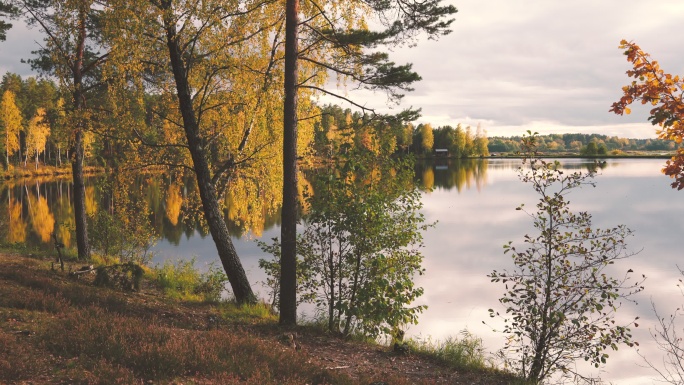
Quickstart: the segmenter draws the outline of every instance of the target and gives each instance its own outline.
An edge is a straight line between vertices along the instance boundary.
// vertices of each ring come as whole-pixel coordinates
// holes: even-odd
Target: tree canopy
[[[657,61],[653,60],[636,43],[621,40],[620,47],[633,67],[625,73],[634,80],[628,85],[622,88],[623,94],[619,101],[612,104],[610,111],[619,115],[630,114],[629,105],[636,101],[653,106],[648,119],[652,124],[661,127],[657,131],[659,138],[674,141],[679,145],[684,137],[684,79],[679,76],[666,73],[661,69]],[[674,179],[671,186],[680,190],[684,188],[684,149],[679,147],[675,156],[668,160],[662,172]]]
[[[11,3],[4,1],[0,1],[0,41],[6,41],[6,33],[12,26],[12,24],[7,22],[3,19],[16,16],[18,12],[16,8]]]

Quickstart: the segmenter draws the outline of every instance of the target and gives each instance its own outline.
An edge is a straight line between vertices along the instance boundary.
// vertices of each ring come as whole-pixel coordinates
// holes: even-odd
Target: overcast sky
[[[646,121],[648,108],[634,108],[631,116],[620,117],[608,112],[610,105],[620,97],[621,87],[629,82],[624,72],[630,67],[618,46],[621,39],[633,40],[658,61],[666,72],[684,75],[684,36],[682,28],[684,17],[684,0],[564,0],[450,0],[458,9],[451,34],[436,41],[420,40],[417,47],[395,49],[391,58],[398,63],[411,62],[423,78],[412,93],[406,95],[401,106],[421,107],[423,116],[419,122],[430,122],[435,126],[461,123],[476,126],[479,122],[489,135],[521,135],[529,129],[542,133],[559,132],[584,132],[638,138],[655,137],[654,128]],[[28,30],[16,23],[17,27],[9,31],[7,41],[0,44],[0,73],[11,71],[25,76],[30,75],[30,69],[18,60],[30,57],[30,52],[41,38],[37,30]],[[378,95],[366,103],[375,106],[382,105],[384,98]]]
[[[630,67],[618,46],[621,39],[633,40],[660,62],[665,71],[684,75],[684,37],[682,30],[684,15],[684,1],[680,0],[583,0],[569,1],[547,0],[452,0],[458,9],[452,33],[436,42],[429,41],[397,56],[398,61],[411,61],[423,78],[415,92],[405,97],[404,104],[423,108],[423,121],[441,125],[461,122],[473,125],[480,123],[492,135],[520,135],[528,129],[541,132],[591,132],[628,137],[655,137],[654,128],[646,121],[648,108],[634,109],[631,116],[618,116],[608,112],[610,105],[620,97],[621,87],[630,82],[624,72]]]

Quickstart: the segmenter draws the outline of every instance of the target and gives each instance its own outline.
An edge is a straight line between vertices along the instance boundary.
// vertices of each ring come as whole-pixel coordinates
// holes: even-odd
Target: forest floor
[[[58,270],[52,270],[50,260],[0,252],[0,384],[315,384],[473,384],[494,385],[515,383],[513,378],[494,369],[474,370],[458,370],[430,357],[417,354],[397,354],[387,347],[337,338],[309,326],[286,330],[278,327],[275,317],[258,311],[244,311],[231,304],[206,304],[167,299],[152,282],[143,282],[141,290],[134,292],[95,287],[92,276],[76,278]],[[67,271],[77,269],[80,265],[67,266]]]

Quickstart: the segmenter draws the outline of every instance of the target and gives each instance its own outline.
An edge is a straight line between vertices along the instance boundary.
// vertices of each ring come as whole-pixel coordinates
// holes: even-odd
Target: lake
[[[418,285],[425,288],[425,294],[417,301],[429,307],[420,317],[420,324],[410,327],[408,334],[417,338],[443,339],[466,330],[482,338],[489,352],[503,347],[503,335],[493,332],[491,328],[501,326],[488,317],[488,308],[502,309],[498,302],[504,286],[490,282],[486,275],[495,269],[501,270],[511,266],[510,257],[503,254],[502,246],[509,241],[522,245],[523,235],[533,232],[531,218],[515,208],[521,204],[532,207],[537,199],[531,187],[519,181],[516,170],[520,162],[514,159],[490,159],[417,165],[416,179],[427,191],[423,193],[424,213],[428,222],[437,222],[436,227],[425,233],[424,264],[426,274],[417,278]],[[640,253],[612,267],[616,275],[622,275],[628,269],[647,276],[646,289],[636,297],[638,305],[627,303],[617,312],[627,319],[639,314],[640,326],[634,332],[641,354],[657,362],[662,358],[649,334],[656,322],[651,300],[663,316],[669,316],[684,300],[677,286],[680,275],[676,265],[681,263],[682,235],[684,231],[684,193],[670,189],[670,179],[660,173],[664,159],[608,159],[595,179],[596,187],[587,186],[572,192],[569,198],[573,211],[589,211],[593,216],[595,227],[605,228],[624,223],[636,233],[627,240],[631,250]],[[0,233],[8,240],[50,247],[50,235],[54,228],[69,225],[72,212],[69,204],[71,188],[68,180],[33,181],[27,182],[6,182],[0,186],[0,211],[7,219],[0,227]],[[218,259],[212,240],[190,219],[183,219],[183,209],[171,209],[173,196],[186,197],[187,191],[181,187],[180,194],[169,194],[167,189],[173,185],[165,174],[155,179],[143,178],[139,183],[150,183],[151,187],[144,189],[150,211],[149,220],[162,237],[151,250],[156,253],[155,262],[196,257],[198,267],[204,268]],[[265,213],[257,234],[242,232],[238,225],[231,225],[237,251],[256,290],[266,292],[260,284],[266,277],[258,267],[258,259],[267,257],[253,241],[258,237],[268,239],[280,235],[277,214]],[[651,384],[657,373],[649,369],[634,350],[623,348],[616,352],[609,351],[608,365],[597,376],[617,384]],[[563,168],[586,170],[592,162],[578,159],[562,159]],[[92,178],[88,190],[90,211],[96,211],[100,197]]]

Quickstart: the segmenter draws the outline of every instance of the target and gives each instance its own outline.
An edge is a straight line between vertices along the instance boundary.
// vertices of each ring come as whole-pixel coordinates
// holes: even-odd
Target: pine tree
[[[4,18],[13,17],[17,15],[17,9],[13,5],[9,3],[4,1],[0,1],[0,17]],[[0,20],[0,41],[6,41],[6,33],[12,26],[12,24],[7,22],[3,20]]]

